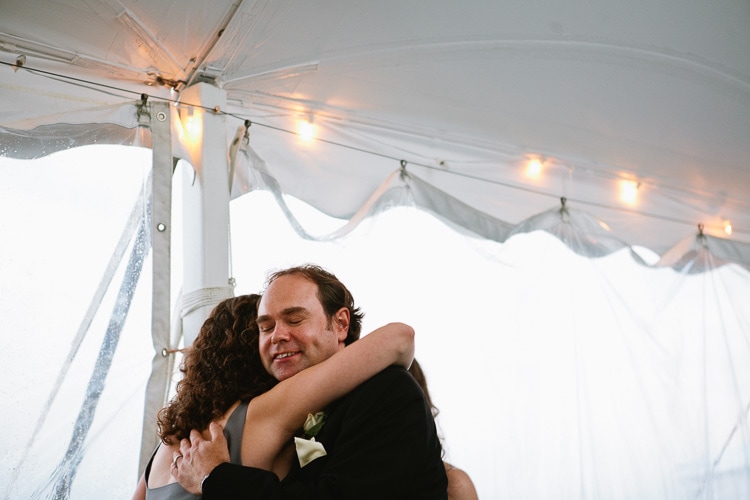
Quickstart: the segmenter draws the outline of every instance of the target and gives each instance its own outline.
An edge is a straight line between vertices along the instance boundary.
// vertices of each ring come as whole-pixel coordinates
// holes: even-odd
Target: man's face
[[[348,311],[345,307],[337,313],[330,325],[317,295],[318,289],[317,285],[301,275],[293,274],[279,277],[270,284],[263,295],[258,307],[259,347],[262,362],[267,371],[280,381],[290,377],[304,369],[323,361],[344,347],[349,321]]]

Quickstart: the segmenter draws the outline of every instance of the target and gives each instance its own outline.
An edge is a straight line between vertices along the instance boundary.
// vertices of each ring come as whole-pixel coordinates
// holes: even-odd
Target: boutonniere
[[[303,432],[304,430],[303,438],[307,439],[314,438],[319,432],[322,428],[325,422],[327,416],[326,413],[321,411],[314,415],[309,413],[303,426]]]
[[[326,416],[325,412],[319,412],[314,415],[308,414],[307,418],[303,426],[304,433],[302,438],[298,437],[294,438],[295,445],[300,467],[303,467],[315,459],[326,455],[327,453],[322,443],[315,441],[315,437],[324,425]]]

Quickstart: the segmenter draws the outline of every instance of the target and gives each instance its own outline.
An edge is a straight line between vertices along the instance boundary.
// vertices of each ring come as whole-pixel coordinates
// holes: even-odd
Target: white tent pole
[[[222,299],[234,295],[229,283],[229,205],[230,197],[228,177],[227,134],[224,114],[215,111],[223,110],[226,105],[226,91],[202,81],[181,92],[181,113],[185,144],[195,171],[194,176],[188,175],[183,176],[183,239],[184,246],[183,275],[183,302],[182,313],[185,346],[191,344],[197,335],[202,324],[216,303]]]

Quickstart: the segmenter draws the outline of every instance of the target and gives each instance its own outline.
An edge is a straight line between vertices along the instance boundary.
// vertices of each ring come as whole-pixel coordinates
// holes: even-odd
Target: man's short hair
[[[354,304],[353,296],[344,284],[333,274],[317,265],[311,264],[306,264],[272,272],[267,278],[266,287],[278,278],[282,276],[299,274],[318,286],[318,298],[328,319],[329,327],[336,312],[345,307],[349,310],[350,322],[345,342],[346,346],[359,339],[361,332],[363,313]]]

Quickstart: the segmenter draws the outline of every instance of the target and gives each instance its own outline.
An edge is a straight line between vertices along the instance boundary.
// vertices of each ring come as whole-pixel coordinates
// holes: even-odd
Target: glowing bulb
[[[311,141],[315,138],[316,134],[316,127],[311,118],[304,120],[298,120],[298,133],[301,139],[307,142]]]
[[[197,117],[193,116],[194,117],[189,117],[185,125],[188,138],[193,142],[197,141],[201,134],[201,125],[200,121]]]
[[[732,226],[730,221],[728,220],[724,222],[724,230],[727,235],[731,235],[732,233]]]
[[[529,161],[527,165],[526,172],[526,177],[533,179],[538,179],[540,176],[543,167],[542,162],[538,158],[534,158]]]
[[[638,191],[640,184],[634,181],[628,181],[624,180],[620,182],[620,199],[624,202],[631,205],[635,204],[637,200]]]
[[[187,140],[194,144],[199,142],[202,132],[202,121],[200,116],[194,112],[193,106],[190,106],[187,111],[183,116],[183,126]]]

